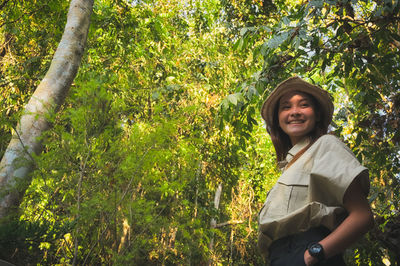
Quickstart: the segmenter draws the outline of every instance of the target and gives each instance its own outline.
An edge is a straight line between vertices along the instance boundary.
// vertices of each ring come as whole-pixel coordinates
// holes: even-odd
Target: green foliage
[[[6,223],[2,223],[0,227],[0,258],[7,258],[11,257],[15,254],[15,250],[19,250],[18,259],[14,260],[20,264],[27,264],[31,263],[31,257],[42,257],[44,262],[46,259],[46,254],[49,250],[55,253],[56,246],[50,244],[58,240],[62,235],[72,228],[67,224],[61,226],[56,223],[51,223],[47,221],[31,222],[22,220],[20,221],[7,221]]]
[[[336,112],[332,130],[343,137],[369,169],[372,181],[371,200],[379,225],[346,256],[356,265],[372,264],[381,265],[383,257],[394,263],[396,254],[391,251],[388,236],[399,210],[399,87],[399,3],[391,1],[310,1],[305,4],[299,1],[118,1],[96,0],[86,53],[77,77],[60,112],[49,118],[54,127],[41,137],[46,151],[34,158],[37,166],[21,206],[20,220],[0,227],[1,258],[20,264],[124,264],[187,264],[262,265],[257,249],[257,214],[267,193],[278,177],[273,149],[259,114],[260,105],[277,83],[295,73],[328,89],[335,96]],[[34,1],[8,1],[1,11],[0,83],[1,87],[0,155],[4,152],[21,109],[46,71],[64,27],[68,3],[53,0],[41,3]],[[214,204],[215,191],[220,183],[223,187],[218,209]],[[216,229],[210,225],[211,218],[217,222]]]
[[[22,261],[22,256],[28,257],[31,263],[56,264],[183,264],[207,263],[210,258],[219,263],[238,262],[245,263],[251,255],[254,263],[261,261],[256,255],[256,210],[259,206],[258,199],[265,195],[264,184],[257,183],[264,176],[262,167],[258,167],[248,186],[248,204],[232,210],[237,191],[248,177],[240,172],[254,166],[253,162],[244,168],[241,161],[249,159],[241,150],[243,140],[234,135],[228,127],[218,130],[216,117],[221,100],[237,82],[237,76],[247,76],[252,70],[247,59],[236,56],[227,38],[227,30],[220,18],[220,5],[218,1],[194,2],[189,5],[179,2],[136,2],[130,5],[123,2],[96,1],[85,58],[65,104],[57,114],[50,118],[53,128],[41,137],[46,151],[35,158],[37,166],[21,207],[21,220],[34,224],[38,223],[57,224],[66,229],[58,229],[53,238],[39,240],[42,253],[26,253],[14,249],[14,257],[3,253],[2,258],[18,263]],[[221,223],[232,220],[243,212],[243,207],[247,216],[241,225],[227,226],[221,229],[210,229],[211,217]],[[215,189],[221,181],[224,187],[218,210],[213,204]],[[223,245],[233,235],[238,238],[246,236],[238,245],[231,241],[233,249]],[[21,240],[27,250],[37,250],[36,243]],[[37,235],[51,234],[51,228],[44,232],[38,230]],[[268,151],[270,146],[266,146],[254,153]],[[253,189],[257,194],[257,202],[252,201]],[[231,96],[231,104],[239,103]],[[215,246],[209,246],[213,237]]]

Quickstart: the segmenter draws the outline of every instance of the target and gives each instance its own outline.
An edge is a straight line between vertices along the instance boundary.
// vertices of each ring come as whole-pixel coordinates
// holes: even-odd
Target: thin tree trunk
[[[198,202],[199,186],[198,181],[200,176],[202,172],[202,161],[200,160],[199,159],[197,171],[195,177],[195,184],[196,188],[195,193],[195,199],[194,214],[192,220],[193,221],[196,217],[197,219],[198,206]]]
[[[30,173],[35,165],[31,154],[41,154],[42,148],[39,138],[43,132],[50,128],[49,122],[45,119],[50,114],[57,111],[63,102],[78,70],[83,55],[89,28],[90,17],[93,7],[93,0],[71,0],[66,25],[63,36],[55,53],[49,69],[27,104],[17,127],[14,131],[12,139],[0,163],[0,218],[3,218],[18,208],[21,198],[30,182]]]
[[[214,202],[214,208],[218,210],[219,208],[220,199],[222,192],[222,183],[220,183],[215,193]],[[213,256],[214,238],[214,233],[212,233],[212,234],[209,245],[210,257],[208,264],[208,265],[212,265],[213,263]],[[210,223],[212,229],[215,229],[217,224],[215,218],[212,218]]]
[[[89,151],[84,161],[81,161],[80,166],[80,176],[78,181],[77,196],[77,214],[75,220],[79,222],[80,216],[81,201],[82,191],[82,185],[84,174],[85,176],[86,166],[87,162],[90,155]],[[79,238],[79,226],[80,225],[76,226],[74,241],[74,255],[72,263],[73,266],[76,265],[77,260],[78,258]]]

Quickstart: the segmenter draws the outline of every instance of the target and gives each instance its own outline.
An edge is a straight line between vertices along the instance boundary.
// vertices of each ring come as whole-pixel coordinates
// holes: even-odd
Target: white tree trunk
[[[220,200],[222,192],[222,183],[220,183],[217,188],[214,199],[214,208],[218,210],[219,208]],[[212,233],[212,237],[211,235],[209,246],[210,256],[209,260],[208,265],[214,265],[214,256],[213,252],[214,242],[214,233]],[[215,229],[217,224],[216,218],[214,216],[211,220],[210,224],[212,229]]]
[[[55,53],[48,71],[27,104],[11,140],[0,163],[0,219],[11,213],[13,209],[17,209],[21,198],[25,191],[26,187],[30,182],[29,175],[33,168],[34,162],[31,155],[34,153],[39,154],[42,150],[41,144],[38,139],[49,127],[46,116],[57,110],[63,102],[70,87],[77,73],[84,51],[89,28],[90,18],[93,7],[93,0],[71,0],[67,18],[66,26],[61,40]],[[21,181],[21,185],[16,186]]]

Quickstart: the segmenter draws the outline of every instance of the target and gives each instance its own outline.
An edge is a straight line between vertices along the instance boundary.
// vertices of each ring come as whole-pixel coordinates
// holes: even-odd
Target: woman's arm
[[[368,201],[365,194],[362,189],[360,178],[356,177],[346,191],[343,200],[344,206],[349,214],[347,218],[330,234],[325,238],[319,242],[323,246],[325,257],[328,258],[333,256],[342,252],[368,231],[373,225],[374,221],[372,212]],[[304,254],[304,258],[306,265],[314,265],[318,260],[310,255],[307,249]]]

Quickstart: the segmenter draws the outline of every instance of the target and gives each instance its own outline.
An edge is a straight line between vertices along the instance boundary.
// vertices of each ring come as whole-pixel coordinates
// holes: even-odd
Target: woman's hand
[[[304,261],[307,266],[310,266],[316,264],[318,261],[318,259],[314,257],[309,254],[308,250],[306,250],[304,254]]]

